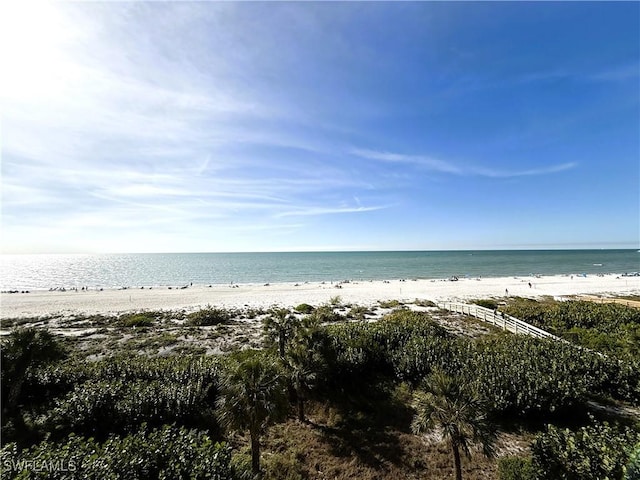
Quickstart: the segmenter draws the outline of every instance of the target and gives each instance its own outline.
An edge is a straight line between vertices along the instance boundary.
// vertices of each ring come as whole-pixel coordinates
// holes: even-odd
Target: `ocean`
[[[516,250],[510,251],[416,251],[265,253],[187,253],[145,254],[0,255],[1,279],[0,290],[47,290],[51,288],[112,288],[146,286],[170,286],[242,283],[263,283],[399,279],[435,279],[452,277],[502,277],[535,275],[598,274],[636,272],[640,270],[640,252],[636,250]]]

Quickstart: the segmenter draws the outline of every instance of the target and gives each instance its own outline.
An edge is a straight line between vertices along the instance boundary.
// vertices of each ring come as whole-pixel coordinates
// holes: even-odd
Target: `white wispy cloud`
[[[556,175],[576,169],[579,164],[554,152],[575,151],[587,175],[593,161],[577,147],[574,138],[598,111],[597,105],[573,110],[544,99],[530,109],[503,101],[502,87],[514,87],[524,95],[557,80],[580,80],[583,87],[605,89],[609,83],[638,79],[638,60],[607,67],[606,63],[585,62],[585,73],[565,62],[545,61],[525,65],[504,58],[504,68],[484,68],[491,63],[458,56],[455,65],[429,53],[431,35],[411,12],[422,10],[421,4],[360,6],[352,4],[267,4],[212,2],[39,2],[36,16],[32,2],[3,2],[0,20],[2,131],[2,228],[10,242],[19,247],[31,238],[45,243],[51,237],[57,245],[91,243],[104,250],[126,249],[129,242],[137,242],[139,251],[157,240],[159,248],[251,248],[269,235],[297,237],[301,244],[343,242],[329,237],[330,223],[379,228],[381,218],[400,221],[386,211],[399,204],[415,214],[433,199],[435,189],[424,188],[424,180],[474,182],[481,178],[498,179]],[[460,50],[495,52],[490,46],[460,41]],[[396,33],[409,24],[405,40],[399,41]],[[532,155],[538,150],[546,161],[536,162]],[[297,246],[294,239],[272,245]],[[628,83],[620,85],[637,98]],[[411,60],[423,54],[424,64]],[[473,125],[487,117],[487,125]],[[387,22],[391,13],[399,22]],[[619,95],[625,106],[628,95]]]
[[[575,168],[578,164],[575,162],[570,162],[538,168],[519,170],[503,170],[494,168],[490,168],[471,166],[459,166],[453,163],[427,156],[392,153],[387,151],[379,151],[364,149],[351,149],[350,154],[366,159],[390,163],[400,163],[409,164],[427,170],[447,174],[462,176],[476,176],[498,178],[506,178],[524,176],[546,175],[561,172]]]
[[[401,154],[384,151],[377,151],[365,149],[357,149],[351,149],[350,153],[363,158],[385,162],[411,164],[435,171],[444,173],[457,174],[462,174],[463,172],[460,168],[453,164],[439,159],[427,156]]]
[[[238,37],[244,35],[241,25],[227,24],[215,16],[234,17],[235,6],[165,5],[155,9],[144,5],[64,5],[47,7],[57,28],[40,37],[33,31],[33,67],[16,67],[2,92],[3,110],[3,191],[4,222],[15,231],[26,222],[74,231],[88,228],[117,231],[162,225],[192,229],[199,222],[213,228],[235,229],[234,218],[265,228],[289,232],[296,227],[282,217],[339,214],[350,210],[343,208],[333,209],[309,202],[309,195],[342,189],[357,190],[362,182],[345,173],[343,168],[319,161],[296,162],[295,154],[332,156],[326,141],[313,137],[313,126],[270,88],[255,82],[254,77],[274,74],[278,64],[273,57],[267,62],[257,43],[245,45]],[[288,157],[261,158],[259,146],[288,151]],[[20,77],[37,73],[39,78],[26,85]],[[66,32],[56,49],[56,32]],[[375,207],[361,207],[350,212],[369,211]],[[217,25],[216,35],[211,35],[211,24]],[[49,54],[55,61],[37,58]]]
[[[483,176],[497,178],[506,178],[526,176],[532,176],[545,175],[562,172],[576,168],[579,164],[576,162],[569,162],[561,164],[553,165],[546,167],[523,170],[516,170],[512,171],[481,168],[476,168],[472,170],[473,174]]]
[[[278,218],[296,216],[317,216],[321,215],[344,214],[369,212],[389,208],[389,206],[376,206],[364,207],[360,206],[350,207],[320,207],[313,206],[309,207],[301,207],[297,209],[276,214],[274,217]]]

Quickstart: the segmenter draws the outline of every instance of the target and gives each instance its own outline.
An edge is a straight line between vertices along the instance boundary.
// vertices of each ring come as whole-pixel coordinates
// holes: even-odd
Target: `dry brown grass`
[[[374,410],[358,411],[324,403],[309,402],[307,424],[292,419],[273,427],[263,439],[263,463],[266,472],[265,480],[321,479],[396,480],[427,479],[440,480],[454,477],[451,453],[447,445],[435,436],[421,437],[412,434],[409,427],[412,415],[411,410],[400,401],[377,402]],[[463,476],[464,480],[497,479],[497,459],[488,459],[475,451],[470,459],[463,458]],[[521,454],[527,449],[528,439],[521,435],[504,433],[499,436],[497,447],[498,455]],[[246,447],[246,439],[238,439],[237,447]]]

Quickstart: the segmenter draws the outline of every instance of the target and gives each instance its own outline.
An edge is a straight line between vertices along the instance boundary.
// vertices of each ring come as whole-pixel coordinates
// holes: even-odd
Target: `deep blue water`
[[[587,274],[636,272],[640,270],[640,253],[636,250],[554,250],[520,251],[412,251],[390,252],[322,252],[288,253],[178,253],[156,254],[42,255],[1,255],[1,289],[48,289],[52,287],[110,287],[203,284],[288,282],[420,278],[446,278],[453,275],[476,277],[497,277],[527,275]]]

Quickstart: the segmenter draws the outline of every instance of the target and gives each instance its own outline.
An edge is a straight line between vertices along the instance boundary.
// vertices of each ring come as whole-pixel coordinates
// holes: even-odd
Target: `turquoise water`
[[[144,254],[58,255],[1,255],[1,289],[48,289],[54,287],[111,287],[201,284],[252,283],[357,280],[413,278],[447,278],[451,276],[489,277],[522,276],[532,274],[550,275],[565,274],[591,274],[636,272],[640,270],[640,253],[636,250],[547,250],[543,251],[413,251],[391,252],[316,252],[294,253],[190,253]]]

